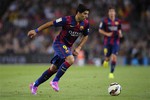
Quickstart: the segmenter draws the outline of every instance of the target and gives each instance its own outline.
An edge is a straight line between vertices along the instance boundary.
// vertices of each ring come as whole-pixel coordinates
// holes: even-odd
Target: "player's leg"
[[[113,73],[114,73],[115,68],[117,60],[117,56],[114,54],[112,54],[111,59],[111,68],[110,72]]]
[[[58,70],[58,71],[54,79],[53,80],[53,81],[58,82],[60,78],[66,71],[74,62],[74,58],[73,55],[69,55],[71,56],[66,57],[65,61],[60,67]]]
[[[105,59],[103,63],[103,67],[105,67],[105,68],[109,66],[109,57],[105,57]]]
[[[114,45],[112,49],[111,61],[111,65],[110,70],[109,78],[114,78],[114,73],[113,75],[116,65],[117,59],[117,55],[119,48],[119,46],[118,45]]]
[[[109,46],[105,46],[104,49],[104,53],[105,59],[103,63],[103,67],[108,67],[109,66],[109,62],[111,53],[111,48]]]
[[[74,62],[74,56],[72,54],[71,49],[66,46],[62,44],[56,45],[58,44],[54,45],[54,48],[58,48],[56,49],[55,50],[55,51],[57,54],[58,55],[62,58],[65,58],[65,60],[59,68],[57,72],[55,77],[54,78],[50,83],[50,84],[55,91],[59,91],[58,82],[63,75],[66,71]]]
[[[36,94],[37,90],[37,87],[41,84],[49,79],[52,75],[56,73],[59,68],[59,67],[64,61],[64,59],[60,58],[57,54],[56,57],[55,55],[51,61],[51,65],[52,64],[50,68],[43,73],[35,82],[30,84],[30,89],[32,94]]]
[[[38,86],[47,80],[55,73],[56,73],[57,69],[55,65],[52,64],[50,68],[45,71],[35,82],[30,84],[30,89],[32,94],[36,95],[37,93]]]
[[[112,78],[110,79],[114,78],[114,74],[113,74],[116,66],[117,56],[114,54],[112,54],[111,57],[111,64],[110,71],[109,78]]]
[[[50,68],[45,71],[41,76],[41,77],[38,78],[35,82],[34,86],[37,87],[41,84],[47,80],[55,73],[56,73],[57,69],[57,67],[56,66],[52,64]]]
[[[71,55],[67,57],[66,58],[65,62],[61,65],[57,72],[55,77],[50,83],[50,84],[54,90],[58,92],[59,90],[58,82],[60,79],[64,74],[69,67],[74,63],[74,59],[73,55]]]

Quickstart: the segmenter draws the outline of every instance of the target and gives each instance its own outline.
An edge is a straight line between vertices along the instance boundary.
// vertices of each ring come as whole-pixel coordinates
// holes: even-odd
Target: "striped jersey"
[[[119,32],[120,29],[121,31],[121,21],[117,18],[116,17],[114,21],[113,22],[110,18],[106,18],[100,23],[99,28],[100,29],[101,29],[107,32],[113,32],[112,36],[111,37],[105,36],[104,37],[104,45],[111,44],[111,45],[118,44],[120,43]]]
[[[75,20],[75,16],[66,16],[61,18],[54,20],[56,21],[53,21],[54,26],[57,27],[62,27],[62,29],[55,39],[54,42],[55,43],[62,43],[69,47],[71,47],[76,40],[80,35],[84,35],[85,36],[89,34],[89,23],[87,19],[83,20],[85,21],[78,22]]]

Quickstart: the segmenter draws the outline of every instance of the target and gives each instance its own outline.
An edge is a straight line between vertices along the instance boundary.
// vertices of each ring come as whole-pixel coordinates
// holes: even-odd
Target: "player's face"
[[[83,13],[79,13],[78,19],[81,21],[82,21],[87,18],[88,18],[89,12],[90,11],[84,11]]]
[[[108,14],[109,18],[114,18],[116,14],[115,9],[109,9]]]

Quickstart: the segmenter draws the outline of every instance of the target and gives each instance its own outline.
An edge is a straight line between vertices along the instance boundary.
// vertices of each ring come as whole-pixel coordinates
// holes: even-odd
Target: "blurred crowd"
[[[70,15],[74,15],[77,7],[79,3],[83,3],[90,8],[89,23],[90,21],[90,33],[89,37],[88,42],[84,47],[85,57],[88,60],[95,58],[102,57],[103,55],[103,36],[98,33],[99,24],[102,19],[107,16],[107,8],[109,5],[113,5],[116,7],[117,15],[123,22],[122,28],[124,37],[121,41],[121,43],[119,55],[127,58],[127,63],[130,64],[130,59],[137,58],[139,61],[145,57],[150,58],[150,9],[149,0],[14,0],[10,4],[5,12],[2,16],[0,20],[0,54],[30,54],[36,53],[53,54],[54,52],[52,48],[52,42],[55,36],[59,33],[60,29],[54,27],[46,29],[38,34],[38,36],[33,39],[27,38],[27,32],[32,29],[34,29],[48,21],[50,21],[63,16]]]

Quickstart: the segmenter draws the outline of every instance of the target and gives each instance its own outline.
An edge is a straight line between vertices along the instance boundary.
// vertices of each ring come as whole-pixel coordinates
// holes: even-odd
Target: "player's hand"
[[[110,32],[106,34],[106,36],[111,37],[113,33],[114,32]]]
[[[73,52],[73,55],[76,56],[78,55],[81,49],[81,47],[77,47]]]
[[[28,32],[28,36],[31,38],[35,37],[37,33],[36,34],[35,30],[32,30]]]

